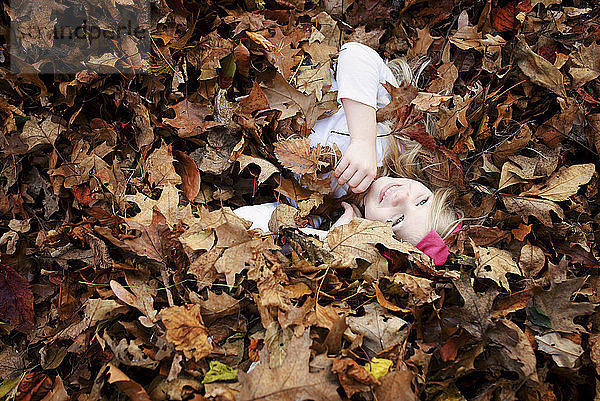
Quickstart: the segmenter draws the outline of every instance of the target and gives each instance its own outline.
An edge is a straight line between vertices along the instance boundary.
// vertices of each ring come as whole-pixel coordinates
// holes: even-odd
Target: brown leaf
[[[202,316],[208,325],[209,324],[219,318],[238,313],[240,310],[241,301],[224,292],[216,294],[208,289],[208,296],[206,300],[200,302]]]
[[[518,42],[515,51],[515,56],[517,64],[523,73],[534,83],[542,86],[563,98],[567,97],[563,82],[563,74],[551,63],[531,50],[522,36],[518,36]]]
[[[432,281],[428,279],[411,275],[406,273],[395,273],[392,278],[393,286],[389,289],[390,293],[409,293],[409,305],[420,306],[434,301],[440,298],[436,293],[432,285]]]
[[[29,283],[18,274],[15,270],[8,266],[0,264],[0,314],[2,320],[7,322],[21,332],[30,332],[34,327],[34,299],[33,294],[29,287]]]
[[[550,212],[554,212],[560,219],[564,219],[564,212],[556,203],[546,200],[527,197],[504,195],[501,198],[508,211],[511,213],[516,213],[522,215],[531,215],[536,217],[541,222],[548,227],[552,227],[553,224]]]
[[[315,66],[300,66],[298,70],[299,72],[296,78],[296,87],[306,94],[310,94],[314,93],[318,102],[322,101],[323,94],[329,90],[331,86],[331,80],[330,63],[326,62]]]
[[[304,128],[307,133],[312,128],[319,117],[328,110],[316,102],[316,94],[307,95],[302,93],[291,86],[281,74],[276,74],[274,79],[263,87],[263,92],[267,98],[271,109],[280,110],[282,113],[279,119],[284,119],[295,116],[300,111],[304,120]]]
[[[525,277],[532,278],[536,276],[541,270],[545,265],[545,256],[543,250],[539,247],[527,244],[522,247],[519,261],[519,265],[525,276]]]
[[[47,145],[53,146],[61,132],[65,130],[65,127],[60,124],[53,122],[50,115],[47,115],[45,119],[41,120],[34,116],[30,116],[28,120],[25,123],[22,130],[19,135],[22,142],[28,146],[27,151],[31,151],[35,148],[40,146]]]
[[[464,300],[464,305],[456,314],[459,320],[460,325],[472,335],[479,339],[483,338],[487,330],[492,323],[490,316],[494,299],[498,293],[496,289],[492,288],[488,289],[485,293],[481,294],[476,293],[471,283],[469,273],[462,272],[460,278],[452,281],[454,285]],[[446,308],[446,312],[454,312],[453,308]]]
[[[280,172],[278,168],[268,161],[261,158],[240,154],[237,160],[240,164],[240,171],[244,170],[250,163],[254,164],[260,167],[260,173],[258,177],[258,185],[263,184],[272,174]]]
[[[267,109],[269,105],[267,98],[260,87],[256,81],[253,81],[253,85],[249,95],[241,99],[239,103],[241,107],[242,112],[248,115],[256,111]]]
[[[534,288],[534,305],[537,307],[550,318],[552,330],[568,333],[581,332],[586,332],[584,327],[573,322],[574,317],[588,314],[593,312],[595,308],[594,304],[587,302],[573,302],[570,300],[573,293],[581,288],[585,281],[585,277],[576,277],[560,283],[553,283],[549,290],[544,290],[538,287]]]
[[[530,380],[538,381],[536,365],[536,356],[526,334],[513,322],[509,320],[503,319],[497,322],[494,328],[490,330],[489,339],[502,349],[493,355],[500,360],[503,366],[507,367],[516,372],[520,372],[520,376]]]
[[[375,355],[383,350],[403,342],[407,334],[407,322],[400,318],[389,313],[383,308],[375,303],[371,303],[364,306],[365,315],[359,317],[351,316],[346,319],[349,327],[352,332],[363,337],[363,349],[371,356]]]
[[[114,384],[133,401],[152,401],[144,388],[138,383],[132,380],[113,364],[109,362],[107,374],[110,376],[107,378],[108,383]]]
[[[377,249],[375,245],[379,243],[390,249],[394,249],[406,254],[414,259],[419,260],[426,266],[432,264],[428,257],[421,257],[422,253],[413,246],[406,242],[397,240],[394,236],[391,223],[367,220],[360,218],[355,218],[348,224],[339,226],[330,231],[325,240],[329,251],[333,253],[342,265],[356,267],[356,259],[359,258],[372,263],[382,257]]]
[[[166,332],[167,340],[175,345],[175,349],[182,351],[188,360],[192,358],[197,362],[209,355],[213,348],[204,325],[201,314],[201,306],[197,304],[189,304],[184,306],[174,306],[163,309],[160,313],[160,317],[166,328]]]
[[[160,148],[156,149],[145,161],[145,168],[148,174],[148,179],[151,185],[162,187],[169,184],[176,185],[181,184],[181,177],[176,173],[174,165],[174,159],[172,154],[171,145],[166,145],[163,140]]]
[[[380,379],[381,384],[375,388],[375,393],[377,401],[416,401],[419,399],[413,389],[414,387],[415,375],[409,370],[405,369],[405,370],[392,371],[384,376]]]
[[[173,184],[169,183],[164,186],[158,200],[154,200],[139,192],[134,195],[124,195],[127,201],[136,203],[140,209],[139,213],[129,219],[132,221],[148,227],[151,225],[155,206],[166,219],[167,224],[172,227],[181,220],[187,219],[192,216],[191,206],[189,204],[183,208],[179,208],[180,196],[180,192]]]
[[[381,306],[387,309],[392,311],[396,311],[405,312],[405,313],[410,312],[410,310],[403,308],[400,307],[391,302],[387,299],[385,297],[378,285],[377,282],[374,282],[373,285],[376,293],[376,297],[379,304]]]
[[[329,401],[337,401],[341,400],[337,392],[337,385],[326,368],[317,373],[309,373],[310,348],[312,342],[308,330],[300,337],[292,337],[282,364],[278,368],[269,369],[269,354],[266,346],[260,353],[260,363],[248,373],[241,371],[237,374],[242,387],[241,386],[238,401],[248,401],[260,399],[266,401],[273,401],[277,400],[286,401],[316,400]]]
[[[382,84],[383,86],[391,96],[391,102],[384,107],[377,110],[376,115],[377,121],[386,121],[388,120],[393,121],[397,118],[399,111],[410,105],[415,99],[418,93],[418,89],[410,84],[404,84],[396,87],[386,82]]]
[[[548,178],[545,184],[535,185],[520,195],[528,195],[538,196],[553,201],[562,201],[566,200],[577,192],[580,186],[588,183],[595,171],[595,167],[593,163],[588,163],[561,167],[558,171]]]
[[[207,130],[213,127],[221,125],[221,124],[215,121],[208,120],[207,117],[213,115],[214,109],[209,105],[193,103],[186,99],[170,107],[175,111],[175,117],[171,119],[165,118],[162,120],[169,125],[177,129],[177,133],[179,137],[184,138],[200,135]]]
[[[120,239],[113,236],[111,230],[105,227],[96,226],[95,230],[114,244],[125,249],[133,252],[138,255],[176,267],[179,269],[184,269],[189,265],[189,261],[183,250],[181,243],[177,239],[177,234],[170,229],[164,216],[154,207],[151,224],[148,227],[128,219],[122,220],[130,230],[135,230],[140,236],[133,238],[126,238]]]
[[[473,244],[477,263],[477,267],[474,274],[481,278],[489,278],[505,289],[510,291],[507,275],[509,273],[521,276],[522,274],[517,264],[512,258],[511,252],[492,247],[479,247]]]
[[[200,173],[196,164],[193,159],[183,152],[177,150],[173,151],[174,160],[174,167],[177,174],[181,177],[182,183],[182,190],[185,197],[191,202],[194,200],[200,191],[201,181]]]
[[[275,155],[280,163],[285,167],[298,174],[308,174],[315,173],[322,164],[319,160],[321,153],[321,146],[311,147],[309,138],[292,138],[283,141],[279,141],[274,144],[274,149]]]
[[[543,335],[535,336],[535,338],[538,344],[538,350],[546,353],[552,356],[552,358],[557,365],[562,368],[574,368],[577,361],[584,351],[581,346],[555,332],[551,332]]]
[[[379,381],[363,367],[350,358],[343,358],[341,359],[336,359],[333,363],[332,372],[336,373],[341,384],[348,397],[352,397],[356,393],[369,391],[372,386],[380,385]]]

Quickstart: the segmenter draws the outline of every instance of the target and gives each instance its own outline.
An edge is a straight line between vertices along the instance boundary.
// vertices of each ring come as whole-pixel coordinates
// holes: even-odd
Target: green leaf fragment
[[[210,361],[209,370],[206,374],[202,381],[203,384],[211,383],[219,381],[237,380],[237,374],[238,370],[229,366],[218,361]]]

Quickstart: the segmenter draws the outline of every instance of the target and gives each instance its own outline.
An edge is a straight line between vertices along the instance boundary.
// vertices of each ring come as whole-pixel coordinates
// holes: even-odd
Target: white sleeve
[[[268,225],[271,218],[273,212],[277,206],[277,202],[270,202],[272,203],[267,203],[255,205],[245,206],[238,208],[233,211],[237,216],[253,223],[250,229],[254,229],[258,228],[265,232],[270,232]]]
[[[339,53],[337,64],[336,79],[338,86],[338,101],[344,98],[348,98],[363,103],[377,109],[377,100],[380,71],[383,64],[383,61],[376,51],[364,45],[354,42],[350,42],[343,45]]]

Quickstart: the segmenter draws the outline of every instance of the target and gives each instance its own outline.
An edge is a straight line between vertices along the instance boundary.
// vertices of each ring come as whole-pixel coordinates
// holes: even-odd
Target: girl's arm
[[[350,135],[350,144],[345,151],[334,173],[337,178],[340,185],[347,183],[350,188],[356,193],[360,193],[366,191],[375,177],[377,172],[376,133],[376,109],[366,104],[347,98],[342,98],[341,100],[344,110]]]

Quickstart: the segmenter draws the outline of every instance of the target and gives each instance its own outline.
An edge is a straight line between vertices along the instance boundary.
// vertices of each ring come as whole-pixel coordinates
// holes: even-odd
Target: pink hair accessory
[[[431,230],[415,247],[420,250],[425,254],[432,258],[433,261],[436,266],[443,265],[446,261],[450,253],[447,244],[435,230]],[[459,231],[462,227],[462,221],[453,229],[452,233]],[[458,215],[459,219],[462,216]]]

